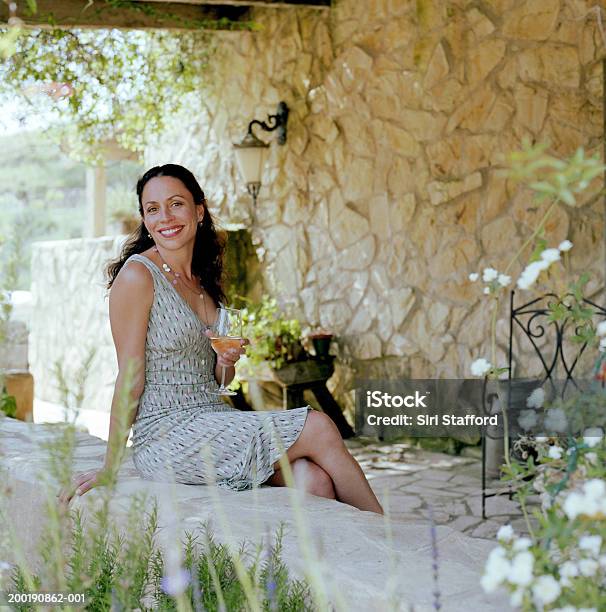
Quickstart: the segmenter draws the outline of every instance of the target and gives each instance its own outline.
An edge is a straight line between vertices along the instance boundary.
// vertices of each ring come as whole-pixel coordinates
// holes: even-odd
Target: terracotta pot
[[[8,370],[5,374],[4,380],[8,394],[15,397],[17,406],[17,411],[15,417],[23,421],[32,422],[33,417],[34,382],[31,373],[24,371],[12,371]]]

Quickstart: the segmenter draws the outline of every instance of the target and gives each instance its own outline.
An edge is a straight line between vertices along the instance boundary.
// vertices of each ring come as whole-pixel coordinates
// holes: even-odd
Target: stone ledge
[[[383,609],[387,606],[386,585],[391,558],[396,559],[398,591],[403,601],[410,603],[419,611],[432,609],[431,549],[428,523],[392,522],[392,541],[386,540],[384,518],[334,501],[307,496],[303,508],[303,515],[315,536],[321,538],[324,561],[330,573],[328,580],[347,600],[349,611]],[[36,547],[44,522],[42,481],[49,476],[46,468],[48,452],[41,445],[54,437],[55,426],[29,424],[0,417],[0,470],[5,473],[8,490],[9,519],[22,535],[25,555],[30,563],[37,565]],[[208,487],[148,482],[138,477],[129,455],[121,469],[113,511],[117,523],[124,519],[129,497],[142,491],[159,501],[159,535],[194,529],[209,519],[218,541],[226,541],[225,536],[215,515],[213,500]],[[303,568],[297,538],[297,529],[289,491],[283,488],[262,487],[256,490],[237,492],[217,490],[220,505],[237,542],[257,540],[255,534],[263,535],[267,526],[273,534],[280,522],[284,522],[283,557],[294,576],[301,577]],[[480,589],[479,580],[486,556],[494,546],[494,542],[467,537],[447,527],[437,526],[440,563],[440,585],[444,610],[454,611],[472,607],[488,612],[508,609],[504,599],[486,596]],[[88,434],[78,433],[75,469],[80,472],[100,466],[104,456],[105,442]],[[99,497],[99,490],[94,490],[73,503],[87,515]]]

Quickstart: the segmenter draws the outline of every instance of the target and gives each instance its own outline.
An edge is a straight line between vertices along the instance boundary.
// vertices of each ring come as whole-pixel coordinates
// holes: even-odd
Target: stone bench
[[[416,612],[432,609],[432,583],[430,532],[428,524],[392,522],[392,541],[387,540],[384,518],[331,500],[308,496],[304,499],[303,516],[322,543],[323,556],[331,584],[337,585],[351,612],[386,609],[386,586],[392,554],[397,568],[397,590],[402,601],[413,605]],[[57,426],[26,423],[0,417],[0,471],[7,480],[9,520],[21,535],[26,558],[35,568],[38,562],[36,550],[45,519],[43,510],[44,488],[41,483],[47,475],[47,451],[41,445],[54,437]],[[214,489],[236,541],[254,541],[254,534],[264,535],[268,526],[273,535],[281,521],[285,524],[283,543],[283,557],[293,576],[302,577],[302,563],[297,538],[297,529],[289,490],[283,488],[261,487],[256,490],[237,492]],[[449,528],[437,526],[437,537],[440,562],[440,585],[443,610],[477,609],[486,612],[509,609],[505,599],[484,595],[479,582],[485,559],[495,542],[470,538]],[[114,504],[114,520],[119,523],[133,494],[143,492],[159,500],[159,534],[174,529],[176,522],[181,531],[192,531],[209,519],[217,540],[226,541],[208,487],[150,482],[139,478],[128,455],[120,472]],[[78,433],[74,467],[78,472],[98,468],[104,459],[105,442],[85,433]],[[72,503],[86,511],[100,496],[99,490],[93,490]]]

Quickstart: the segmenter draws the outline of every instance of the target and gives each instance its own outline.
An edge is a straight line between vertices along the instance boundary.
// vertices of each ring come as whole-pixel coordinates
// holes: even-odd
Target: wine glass
[[[216,324],[211,329],[211,334],[210,339],[213,350],[219,355],[231,349],[238,349],[241,347],[242,335],[242,319],[240,310],[222,307],[218,308],[218,316]],[[225,372],[226,366],[222,366],[221,384],[216,394],[226,396],[236,395],[236,392],[229,390],[225,385]]]

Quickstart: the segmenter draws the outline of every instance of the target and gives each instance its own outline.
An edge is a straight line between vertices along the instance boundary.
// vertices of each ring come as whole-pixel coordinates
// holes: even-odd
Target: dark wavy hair
[[[202,223],[198,224],[191,264],[193,274],[199,277],[204,288],[217,304],[226,300],[223,288],[223,263],[224,241],[215,228],[214,222],[208,209],[204,193],[193,174],[188,169],[176,164],[164,164],[166,165],[151,167],[137,182],[136,189],[139,205],[139,213],[143,219],[142,193],[147,182],[153,178],[164,176],[175,178],[180,180],[192,195],[195,204],[203,206],[205,212]],[[131,255],[140,253],[155,245],[153,240],[149,235],[142,220],[140,225],[128,238],[124,244],[118,259],[111,261],[106,268],[107,288],[110,289],[116,277],[126,261]]]

